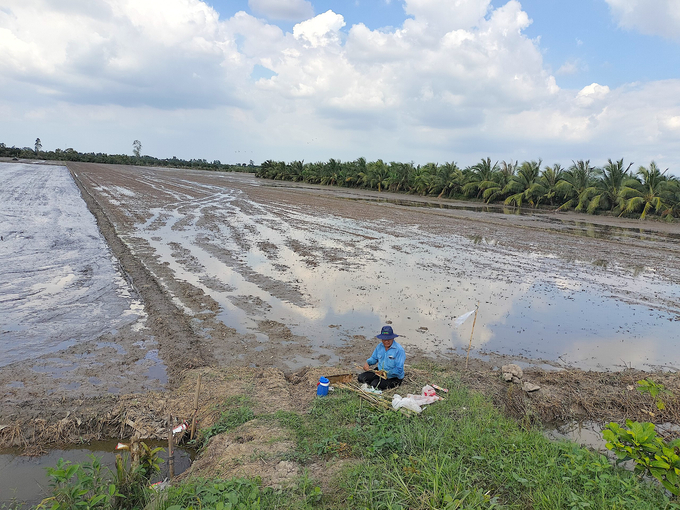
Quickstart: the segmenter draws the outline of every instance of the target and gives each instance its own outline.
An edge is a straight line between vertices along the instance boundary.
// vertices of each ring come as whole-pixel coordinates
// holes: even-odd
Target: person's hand
[[[370,370],[370,366],[369,366],[368,362],[365,362],[363,366],[363,368],[365,371],[369,371]]]

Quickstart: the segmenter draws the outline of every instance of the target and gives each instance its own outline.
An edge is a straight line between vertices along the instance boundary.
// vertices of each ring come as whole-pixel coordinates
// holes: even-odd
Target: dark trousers
[[[372,371],[368,371],[358,375],[358,383],[365,383],[375,388],[382,390],[390,389],[401,385],[403,380],[395,377],[396,378],[381,379],[376,373]]]

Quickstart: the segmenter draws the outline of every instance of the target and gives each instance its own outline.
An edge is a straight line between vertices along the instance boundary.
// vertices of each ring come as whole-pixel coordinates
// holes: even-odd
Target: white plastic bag
[[[367,383],[363,383],[360,389],[364,392],[379,395],[383,393],[381,392],[383,391],[368,385]]]
[[[392,402],[392,407],[396,410],[403,407],[419,413],[423,410],[422,409],[418,404],[418,403],[411,398],[402,398],[399,394],[394,394]]]

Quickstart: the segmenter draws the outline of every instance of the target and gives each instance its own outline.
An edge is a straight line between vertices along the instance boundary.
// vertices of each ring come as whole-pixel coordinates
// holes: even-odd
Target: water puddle
[[[28,505],[36,505],[43,499],[49,496],[49,481],[46,468],[55,466],[60,458],[75,463],[90,462],[89,454],[100,458],[103,467],[102,472],[106,473],[106,468],[113,470],[115,466],[115,449],[117,441],[101,441],[91,443],[86,446],[51,450],[47,454],[37,457],[21,456],[19,451],[5,450],[0,453],[0,505],[15,502],[23,502]],[[188,469],[195,456],[195,451],[182,448],[175,448],[174,463],[175,474],[179,474]],[[152,479],[152,483],[168,477],[167,454],[167,449],[159,454],[164,461],[161,465],[161,472]],[[168,445],[157,442],[145,442],[151,447],[165,447]]]
[[[573,235],[598,239],[615,240],[637,239],[641,241],[658,242],[661,238],[672,243],[680,244],[680,234],[660,232],[637,227],[623,227],[563,219],[552,215],[547,211],[542,214],[529,208],[519,209],[509,207],[465,204],[415,200],[369,197],[342,197],[348,200],[376,203],[384,203],[408,207],[436,209],[459,211],[468,211],[489,214],[521,216],[530,218],[535,217],[539,221],[554,225],[553,230],[569,233]]]
[[[0,350],[3,354],[0,366],[55,352],[97,337],[116,328],[134,323],[143,316],[141,304],[132,297],[132,289],[118,270],[109,250],[66,167],[0,163],[0,233],[3,239],[0,243],[0,260],[10,262],[0,264]]]
[[[549,439],[554,440],[567,440],[606,456],[611,462],[616,462],[618,459],[615,453],[605,447],[607,442],[602,435],[605,425],[593,422],[570,422],[555,427],[546,429],[543,434]],[[656,431],[661,436],[669,434],[673,437],[678,437],[678,432],[680,432],[680,426],[668,423],[655,425]],[[619,462],[618,466],[633,472],[636,464],[631,460],[623,462]]]
[[[195,202],[180,203],[150,210],[151,216],[134,234],[144,239],[178,280],[183,280],[204,291],[220,304],[219,320],[239,332],[267,340],[257,325],[265,319],[283,323],[295,334],[309,338],[314,348],[337,347],[356,341],[356,336],[374,337],[384,322],[391,321],[403,344],[416,346],[429,353],[444,354],[467,348],[472,320],[457,329],[453,319],[480,304],[473,340],[474,349],[563,362],[590,369],[609,369],[624,361],[638,368],[653,366],[680,367],[680,353],[676,323],[680,318],[680,285],[655,278],[654,269],[637,264],[630,268],[611,267],[596,260],[583,262],[565,260],[554,254],[517,252],[499,245],[493,237],[431,234],[415,225],[394,224],[388,219],[358,221],[312,211],[293,203],[251,201],[245,192],[223,185]],[[630,229],[575,224],[564,227],[616,237],[643,235]],[[660,234],[661,242],[674,237]]]
[[[471,205],[468,203],[450,203],[402,199],[371,197],[342,197],[349,200],[392,204],[407,207],[412,207],[451,210],[482,212],[487,213],[507,215],[527,215],[531,214],[524,210],[511,207],[504,207],[481,205]]]
[[[611,459],[616,457],[611,451],[606,448],[606,442],[602,436],[603,425],[592,422],[579,423],[577,422],[571,422],[546,430],[544,433],[546,437],[552,440],[566,440],[588,448],[599,453],[609,456]]]

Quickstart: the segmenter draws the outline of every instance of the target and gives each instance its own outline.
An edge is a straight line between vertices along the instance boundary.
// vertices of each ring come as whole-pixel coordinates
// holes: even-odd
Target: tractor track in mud
[[[151,334],[159,340],[159,353],[169,368],[169,376],[170,384],[176,383],[177,376],[184,370],[209,365],[213,360],[202,344],[201,340],[191,327],[188,318],[171,300],[156,278],[146,267],[140,258],[135,256],[130,248],[118,235],[115,227],[95,197],[85,188],[76,170],[70,165],[69,169],[89,209],[95,218],[101,232],[132,286],[142,299],[149,318],[147,322]]]

